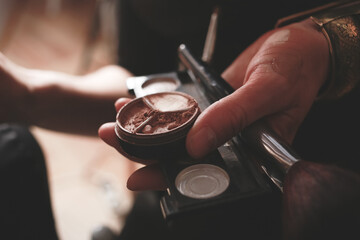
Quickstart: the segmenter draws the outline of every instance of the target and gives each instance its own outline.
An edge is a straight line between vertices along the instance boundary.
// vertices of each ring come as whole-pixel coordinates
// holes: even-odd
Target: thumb
[[[243,66],[239,68],[235,67],[228,69],[233,74],[227,74],[236,78],[237,82],[245,83],[232,94],[216,102],[210,106],[201,114],[188,134],[186,141],[186,146],[190,155],[195,158],[201,158],[230,139],[250,124],[266,116],[266,121],[281,137],[285,137],[287,141],[291,140],[301,122],[307,113],[327,75],[328,69],[328,52],[325,37],[309,22],[304,22],[287,29],[280,29],[267,36],[266,40],[261,42],[261,46],[247,65],[245,74],[243,74]]]
[[[212,150],[223,144],[232,137],[241,131],[246,126],[267,114],[277,109],[281,101],[276,100],[275,91],[280,91],[277,89],[271,90],[269,88],[275,86],[267,86],[267,84],[246,84],[230,95],[214,103],[202,112],[187,136],[186,146],[190,155],[195,158],[200,158],[204,156]],[[269,106],[263,103],[270,102],[274,103]],[[258,93],[270,91],[262,95]]]
[[[195,158],[200,158],[224,143],[239,132],[245,127],[257,120],[271,114],[273,119],[275,114],[277,119],[288,119],[293,120],[293,116],[298,116],[300,111],[304,110],[298,104],[295,92],[301,88],[296,86],[299,78],[303,66],[301,57],[295,53],[289,54],[289,49],[284,47],[284,44],[271,48],[271,52],[261,49],[251,60],[248,65],[244,80],[245,84],[239,88],[232,94],[214,103],[210,106],[201,114],[188,134],[186,143],[187,149],[190,155]],[[289,126],[289,120],[285,123]],[[307,98],[312,96],[304,96]]]

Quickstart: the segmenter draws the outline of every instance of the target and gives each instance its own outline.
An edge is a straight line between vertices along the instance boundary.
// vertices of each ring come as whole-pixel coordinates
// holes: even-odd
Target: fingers
[[[188,134],[186,141],[186,146],[190,155],[195,158],[201,158],[231,138],[253,122],[266,117],[266,120],[276,133],[281,133],[280,137],[287,136],[287,140],[293,137],[299,125],[313,102],[320,87],[326,78],[328,59],[326,42],[323,36],[315,31],[317,35],[314,39],[314,29],[307,32],[300,25],[300,28],[277,30],[263,36],[241,55],[236,60],[224,73],[223,75],[234,88],[238,88],[234,93],[220,100],[209,107],[201,114]],[[132,190],[142,190],[153,189],[164,190],[166,186],[162,173],[156,165],[151,165],[135,171],[128,181],[128,188]],[[99,136],[107,143],[121,152],[121,147],[114,131],[114,122],[102,126],[99,130]],[[118,111],[131,100],[122,98],[115,102],[115,107]]]
[[[157,164],[152,164],[154,165],[149,165],[139,169],[132,174],[129,178],[127,184],[128,189],[135,191],[154,190],[166,190],[167,187],[165,182],[165,178],[162,173],[161,170]],[[99,129],[98,134],[99,136],[104,142],[113,147],[121,153],[124,153],[120,150],[122,149],[118,138],[114,130],[116,123],[112,122],[103,124]],[[125,98],[119,98],[115,103],[115,108],[117,112],[126,104],[131,101],[131,99]],[[153,162],[135,158],[129,159],[141,163],[146,164],[150,164],[154,163]]]
[[[157,190],[161,191],[166,190],[167,186],[165,182],[165,178],[158,165],[148,165],[135,171],[129,178],[127,184],[128,189],[135,191],[153,190]]]
[[[287,96],[283,94],[291,85],[287,79],[295,77],[299,72],[297,57],[292,58],[288,56],[280,56],[280,52],[267,55],[263,55],[258,52],[252,59],[249,64],[243,81],[246,83],[230,95],[213,104],[202,113],[187,136],[187,149],[190,155],[196,158],[202,157],[225,142],[251,123],[271,113],[275,113],[286,105],[291,105],[290,99],[283,99]],[[274,69],[274,58],[275,54],[277,60]],[[244,75],[241,71],[239,75]]]
[[[132,100],[128,98],[119,98],[115,103],[115,108],[117,112],[126,104]]]
[[[315,30],[296,26],[290,29],[284,29],[273,32],[258,44],[252,45],[259,48],[257,52],[253,49],[244,57],[239,57],[222,76],[233,78],[230,80],[237,82],[240,87],[232,94],[211,105],[201,114],[188,134],[186,144],[189,154],[195,158],[200,158],[224,143],[244,128],[253,122],[265,117],[272,122],[268,123],[278,133],[282,133],[290,138],[294,136],[294,133],[306,114],[315,98],[318,91],[326,76],[328,64],[327,48],[325,38]],[[245,70],[245,64],[237,62],[245,59],[245,63],[250,58]],[[237,85],[232,82],[232,86]]]
[[[116,123],[112,122],[108,123],[106,123],[101,126],[98,131],[98,134],[99,136],[104,142],[113,147],[116,149],[120,149],[121,147],[114,130],[115,128]]]
[[[101,126],[98,131],[98,136],[106,143],[114,148],[121,154],[133,161],[136,162],[143,164],[149,164],[154,163],[154,161],[141,159],[139,158],[129,156],[123,151],[118,138],[115,132],[115,127],[116,123],[112,122],[108,123],[106,123]]]
[[[201,158],[211,151],[215,149],[232,137],[245,127],[256,120],[272,112],[276,112],[284,104],[278,94],[280,89],[271,84],[254,84],[245,85],[230,95],[213,104],[209,107],[201,114],[188,134],[186,142],[187,149],[190,155],[195,158]],[[272,102],[270,106],[265,103]]]
[[[132,156],[128,156],[122,148],[119,140],[117,134],[116,136],[115,129],[116,123],[114,122],[109,122],[111,123],[106,123],[101,126],[98,130],[98,136],[106,143],[114,148],[121,154],[133,161],[136,162],[144,164],[150,164],[155,162],[151,160],[146,160],[138,158]],[[119,98],[115,103],[115,108],[117,112],[126,104],[132,100],[128,98]]]

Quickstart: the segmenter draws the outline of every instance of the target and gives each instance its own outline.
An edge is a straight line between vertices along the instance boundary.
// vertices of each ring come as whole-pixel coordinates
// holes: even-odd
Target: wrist
[[[359,84],[360,68],[359,69],[360,61],[360,2],[356,3],[313,16],[311,18],[318,26],[326,38],[329,46],[329,51],[331,58],[331,73],[329,79],[324,87],[322,92],[320,92],[319,99],[326,100],[337,99],[344,96],[350,92]]]
[[[331,67],[329,50],[328,42],[319,28],[310,18],[294,23],[293,23],[285,28],[297,30],[296,39],[296,45],[300,46],[299,55],[302,55],[303,57],[301,65],[304,70],[302,77],[303,78],[302,83],[306,79],[308,79],[308,89],[311,85],[312,92],[315,100],[320,91],[322,90],[327,83],[330,75],[331,75]]]
[[[312,24],[317,30],[323,34],[327,42],[330,59],[329,77],[325,83],[321,87],[318,98],[320,100],[332,100],[340,98],[351,92],[359,83],[360,69],[358,66],[360,65],[360,1],[339,1],[327,5],[290,16],[279,20],[276,27],[282,26],[308,18],[312,20]],[[307,19],[305,22],[309,22]]]

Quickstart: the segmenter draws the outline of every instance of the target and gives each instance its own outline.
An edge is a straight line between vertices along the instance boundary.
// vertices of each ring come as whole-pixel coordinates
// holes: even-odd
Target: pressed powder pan
[[[171,159],[186,154],[185,143],[185,139],[188,132],[194,123],[200,113],[200,109],[195,99],[185,93],[177,92],[163,92],[161,93],[151,94],[143,97],[134,99],[123,107],[117,114],[115,131],[119,139],[122,149],[124,155],[131,159],[139,158],[142,159],[154,159],[158,160],[165,159]]]
[[[162,92],[168,92],[177,90],[181,84],[178,78],[178,74],[172,72],[170,73],[166,73],[156,74],[145,76],[139,76],[131,77],[126,80],[126,84],[130,94],[140,97],[151,94]]]

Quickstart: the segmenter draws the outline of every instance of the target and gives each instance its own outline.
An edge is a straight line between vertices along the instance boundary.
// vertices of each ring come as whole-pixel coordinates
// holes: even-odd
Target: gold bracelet
[[[355,88],[360,81],[360,1],[340,1],[312,10],[285,18],[278,20],[277,27],[281,26],[309,17],[318,25],[328,42],[331,61],[331,73],[329,78],[320,91],[318,98],[320,100],[328,100],[337,99],[345,95]]]
[[[345,95],[355,88],[360,81],[360,1],[347,5],[346,6],[334,9],[331,11],[312,16],[311,19],[320,27],[328,42],[331,59],[331,73],[330,78],[320,91],[318,99],[321,100],[326,100],[337,99]]]

